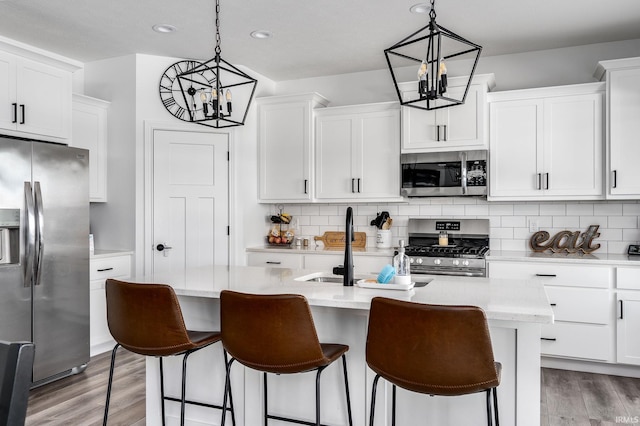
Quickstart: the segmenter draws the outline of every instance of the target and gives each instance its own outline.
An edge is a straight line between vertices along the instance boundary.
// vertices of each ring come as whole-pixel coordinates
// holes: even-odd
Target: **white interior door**
[[[186,270],[214,264],[226,266],[229,262],[229,242],[228,229],[229,219],[228,162],[229,136],[225,133],[186,131],[154,130],[153,137],[153,242],[154,247],[152,263],[153,273],[175,277],[174,285],[186,285]]]

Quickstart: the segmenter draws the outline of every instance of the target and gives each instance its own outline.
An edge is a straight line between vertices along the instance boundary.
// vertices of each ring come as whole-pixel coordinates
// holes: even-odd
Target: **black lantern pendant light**
[[[481,51],[482,47],[450,31],[436,23],[435,0],[431,0],[430,20],[428,25],[420,29],[384,51],[397,93],[401,105],[428,110],[443,108],[463,104],[473,77]],[[452,94],[448,89],[448,72],[447,65],[449,60],[454,58],[461,71],[456,74],[468,76],[464,91],[457,90]],[[409,94],[406,89],[401,90],[398,81],[399,75],[409,67],[413,66],[417,73],[417,81],[414,89]]]
[[[177,75],[177,80],[188,114],[183,115],[183,120],[211,127],[218,128],[230,127],[243,125],[256,88],[257,80],[221,58],[221,45],[219,13],[220,9],[219,0],[216,0],[215,18],[216,34],[215,57],[204,63],[190,62],[192,66],[185,71]]]

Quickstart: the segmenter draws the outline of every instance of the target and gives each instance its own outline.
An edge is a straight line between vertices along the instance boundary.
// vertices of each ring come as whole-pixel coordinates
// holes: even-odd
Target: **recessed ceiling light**
[[[428,14],[431,10],[431,6],[428,4],[424,3],[420,3],[414,5],[410,7],[410,11],[411,13],[420,14]]]
[[[177,29],[175,26],[168,24],[154,24],[152,28],[155,32],[162,33],[171,33],[177,31]]]
[[[267,39],[272,37],[272,33],[270,31],[262,30],[258,30],[251,32],[250,35],[252,38],[259,39]]]

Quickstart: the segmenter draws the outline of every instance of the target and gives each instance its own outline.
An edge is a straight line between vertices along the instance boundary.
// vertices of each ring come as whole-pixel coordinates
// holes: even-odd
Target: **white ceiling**
[[[411,14],[408,9],[420,0],[221,0],[221,17],[222,57],[229,62],[244,65],[276,81],[386,68],[383,50],[426,24],[428,16]],[[84,62],[135,53],[185,58],[208,59],[215,55],[214,0],[0,0],[0,35],[42,48]],[[437,23],[484,47],[482,56],[488,56],[630,39],[640,39],[640,0],[438,0],[436,4]],[[173,24],[179,31],[171,34],[157,34],[150,28],[157,23]],[[267,40],[255,40],[248,35],[255,30],[270,30],[274,36]]]

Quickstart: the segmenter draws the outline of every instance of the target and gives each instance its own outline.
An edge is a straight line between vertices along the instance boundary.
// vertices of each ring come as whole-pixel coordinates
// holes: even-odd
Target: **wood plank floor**
[[[640,423],[640,379],[543,368],[541,379],[541,426],[609,426]],[[57,425],[92,426],[101,425],[106,392],[110,356],[110,352],[92,358],[86,371],[81,374],[60,380],[31,391],[26,426]],[[119,349],[109,417],[109,426],[141,426],[145,424],[145,370],[144,357]]]
[[[32,390],[30,394],[26,422],[27,426],[59,425],[90,426],[102,424],[111,353],[107,352],[91,359],[86,370],[80,374],[68,377]],[[109,414],[109,426],[145,426],[145,358],[120,348],[117,355]]]
[[[640,424],[640,379],[589,373],[543,368],[541,380],[541,426],[609,426],[625,424]]]

